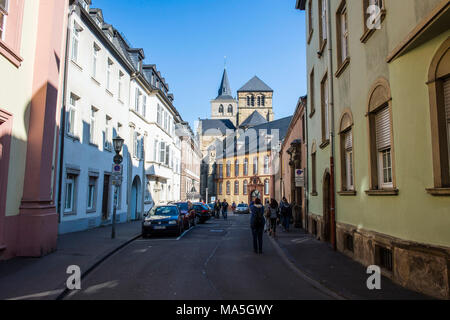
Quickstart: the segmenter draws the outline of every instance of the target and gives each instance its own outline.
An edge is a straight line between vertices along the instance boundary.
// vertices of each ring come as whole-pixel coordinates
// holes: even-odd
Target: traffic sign
[[[123,172],[123,165],[119,164],[114,164],[113,166],[112,173],[113,171],[113,176],[120,176],[118,175],[122,176]]]
[[[301,169],[296,169],[295,172],[295,181],[296,187],[305,187],[305,171]]]

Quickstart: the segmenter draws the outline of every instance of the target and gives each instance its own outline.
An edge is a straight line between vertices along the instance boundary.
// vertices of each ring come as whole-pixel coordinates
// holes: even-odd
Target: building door
[[[109,209],[110,181],[110,175],[105,174],[104,177],[103,191],[102,206],[102,218],[104,221],[108,219],[109,214]]]
[[[330,177],[331,179],[330,174],[327,169],[324,175],[323,182],[323,222],[324,226],[323,227],[324,241],[329,242],[331,241],[331,197],[330,190],[331,192]]]
[[[140,183],[140,179],[137,175],[133,181],[131,193],[130,206],[131,216],[131,220],[135,220],[139,219],[139,205]]]

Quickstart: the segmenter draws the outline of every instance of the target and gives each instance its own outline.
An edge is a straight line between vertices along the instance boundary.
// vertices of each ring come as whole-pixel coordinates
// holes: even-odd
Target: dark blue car
[[[183,215],[180,211],[176,205],[169,205],[165,206],[157,206],[150,210],[148,214],[146,214],[142,226],[142,235],[144,238],[155,234],[170,234],[181,235],[184,230],[184,219]]]

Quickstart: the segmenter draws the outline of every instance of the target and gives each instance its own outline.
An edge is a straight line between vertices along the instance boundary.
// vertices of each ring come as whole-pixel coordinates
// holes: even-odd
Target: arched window
[[[254,157],[253,160],[253,175],[257,175],[258,173],[258,157]]]
[[[219,195],[222,195],[223,193],[223,184],[221,181],[219,184],[219,189],[218,187],[219,190],[218,191]]]
[[[219,113],[222,114],[224,113],[224,109],[223,105],[220,105],[219,108]]]
[[[340,125],[340,145],[341,167],[341,187],[342,191],[351,191],[355,190],[354,185],[354,166],[353,143],[353,133],[352,129],[353,125],[353,118],[350,110],[346,110],[341,118]]]
[[[264,94],[261,98],[261,105],[264,106],[265,106],[265,98]]]
[[[235,163],[235,176],[238,177],[239,175],[239,160],[236,160]]]
[[[381,77],[373,86],[369,96],[368,115],[368,121],[370,136],[370,189],[368,194],[376,194],[369,192],[375,190],[377,191],[382,190],[395,191],[395,178],[394,157],[391,110],[392,108],[391,100],[391,94],[388,81]]]
[[[244,170],[243,174],[244,176],[248,176],[248,158],[245,158],[244,161]]]
[[[237,195],[239,194],[239,181],[235,181],[234,190],[234,194]]]
[[[226,191],[227,195],[230,195],[231,193],[231,184],[229,180],[226,184]]]
[[[257,105],[260,106],[261,106],[261,96],[258,96],[257,99]]]
[[[264,174],[269,174],[270,172],[269,166],[270,162],[269,156],[265,156],[264,159]]]
[[[218,176],[220,179],[223,178],[223,165],[221,162],[218,166]]]
[[[226,171],[226,175],[227,177],[231,177],[231,161],[227,161]]]
[[[436,53],[429,68],[428,83],[430,104],[432,149],[434,179],[434,188],[426,190],[435,195],[441,194],[450,195],[450,38],[446,39]]]
[[[228,107],[228,112],[229,114],[233,114],[233,107],[234,106],[230,105]]]
[[[251,106],[251,96],[249,96],[251,95],[247,96],[247,106]]]
[[[264,182],[264,193],[265,195],[269,195],[270,191],[269,189],[270,189],[269,181],[267,178]]]
[[[243,185],[243,193],[244,195],[248,195],[248,181],[246,180],[244,180]]]
[[[251,106],[255,106],[255,98],[252,94],[251,99]]]

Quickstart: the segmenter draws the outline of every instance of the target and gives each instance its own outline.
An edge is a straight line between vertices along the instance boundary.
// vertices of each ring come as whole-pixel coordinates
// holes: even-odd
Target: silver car
[[[239,204],[236,209],[235,212],[237,214],[248,214],[250,213],[249,206],[246,204]]]

